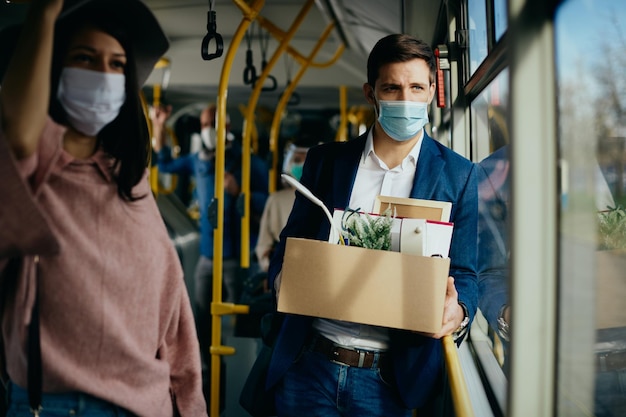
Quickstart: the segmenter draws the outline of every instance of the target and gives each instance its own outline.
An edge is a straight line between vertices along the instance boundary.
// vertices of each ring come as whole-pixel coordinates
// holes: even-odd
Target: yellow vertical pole
[[[210,417],[219,417],[220,361],[220,356],[224,354],[233,354],[235,350],[221,345],[221,317],[228,308],[222,304],[223,236],[224,208],[224,187],[225,155],[226,117],[217,117],[217,143],[215,157],[215,194],[217,201],[217,226],[214,230],[213,285],[213,300],[211,309],[212,317],[211,375],[210,411]],[[255,0],[251,6],[238,0],[233,0],[244,12],[244,16],[231,42],[224,60],[218,89],[217,106],[217,114],[222,116],[226,114],[227,90],[230,74],[236,53],[248,27],[263,6],[265,0]]]
[[[246,108],[247,113],[245,119],[242,145],[243,149],[242,158],[242,185],[241,190],[244,196],[244,214],[241,220],[241,268],[248,268],[250,264],[250,231],[249,227],[250,209],[250,141],[256,106],[262,90],[264,82],[267,78],[270,72],[286,48],[304,19],[314,4],[316,0],[307,0],[297,16],[293,21],[291,26],[286,35],[281,39],[278,47],[275,51],[256,81]],[[275,177],[271,179],[271,172],[269,182],[271,184],[275,182]]]
[[[152,191],[155,196],[158,194],[158,170],[156,166],[152,166],[151,155],[152,148],[151,144],[152,142],[150,139],[149,144],[149,158],[148,162],[149,176],[148,180]],[[152,136],[152,122],[149,114],[149,110],[145,96],[141,90],[140,92],[140,101],[144,115],[148,128],[148,134],[151,139]]]
[[[273,151],[278,152],[278,136],[280,129],[280,124],[284,110],[297,85],[304,74],[311,64],[313,59],[324,43],[334,26],[333,23],[327,27],[325,32],[320,38],[314,49],[311,53],[301,65],[299,70],[282,95],[275,111],[270,131],[270,147]],[[274,173],[277,174],[277,162],[278,158],[273,158],[274,164],[272,168]]]
[[[313,65],[313,60],[331,33],[334,27],[334,23],[330,23],[326,28],[318,40],[318,42],[307,58],[300,58],[301,64],[300,69],[282,95],[275,112],[270,131],[270,150],[274,153],[272,172],[276,175],[277,170],[278,134],[283,111],[286,106],[288,101],[300,80],[309,67]],[[333,62],[337,60],[345,48],[342,44],[337,50],[330,62]]]
[[[340,88],[340,124],[337,131],[335,141],[343,142],[347,141],[347,87],[343,84]]]

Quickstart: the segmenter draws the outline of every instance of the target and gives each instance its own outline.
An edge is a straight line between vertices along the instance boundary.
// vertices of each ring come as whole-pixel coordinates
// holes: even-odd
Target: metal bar
[[[219,417],[220,363],[220,354],[234,354],[234,349],[227,349],[221,345],[221,315],[218,310],[222,303],[222,273],[223,265],[222,261],[223,251],[222,243],[223,239],[224,203],[223,199],[224,189],[225,154],[226,128],[226,112],[227,88],[231,71],[236,53],[250,23],[256,17],[263,6],[265,0],[255,0],[251,7],[247,7],[241,22],[229,46],[223,65],[218,89],[217,106],[217,114],[223,117],[217,117],[217,143],[215,155],[216,172],[215,179],[215,195],[217,199],[217,226],[214,231],[213,284],[213,302],[211,306],[212,322],[211,361],[211,381],[210,408],[209,412],[211,417]],[[232,0],[236,3],[243,3],[238,0]]]
[[[442,342],[444,350],[446,366],[453,403],[456,417],[474,417],[473,409],[461,367],[456,345],[451,335],[443,336]]]
[[[308,0],[303,6],[296,18],[294,20],[288,32],[281,37],[279,45],[256,81],[247,105],[245,118],[243,138],[242,167],[242,191],[244,194],[244,215],[241,220],[241,265],[243,269],[249,267],[250,259],[249,237],[250,183],[250,154],[246,150],[250,149],[250,139],[254,122],[254,115],[263,85],[270,72],[280,57],[287,48],[289,43],[296,33],[298,29],[314,4],[315,0]],[[276,174],[274,169],[271,169],[269,175],[269,184],[275,184],[276,180]]]
[[[287,87],[283,93],[276,108],[270,131],[270,138],[269,142],[270,146],[270,151],[274,154],[272,171],[274,174],[274,182],[277,169],[277,160],[278,134],[283,112],[292,94],[300,80],[309,67],[313,59],[327,39],[334,28],[334,24],[330,23],[320,37],[317,44],[301,67],[294,78]]]

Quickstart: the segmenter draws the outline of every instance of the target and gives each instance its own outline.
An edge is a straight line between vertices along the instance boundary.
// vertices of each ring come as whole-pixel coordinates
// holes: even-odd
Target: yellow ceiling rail
[[[241,258],[240,263],[242,268],[248,268],[250,263],[250,220],[250,167],[251,163],[250,158],[250,140],[253,128],[255,111],[264,83],[272,69],[283,53],[287,48],[289,43],[296,33],[298,29],[315,2],[315,0],[307,0],[294,20],[289,30],[280,40],[279,45],[257,79],[255,83],[246,108],[246,115],[244,119],[244,125],[242,147],[244,151],[242,153],[242,182],[241,191],[244,197],[244,214],[241,220]],[[270,178],[270,190],[275,179]]]
[[[222,302],[222,276],[223,265],[222,260],[223,252],[224,194],[225,151],[226,137],[226,117],[217,117],[217,141],[215,155],[215,194],[217,202],[217,226],[214,230],[213,283],[213,300],[211,306],[212,321],[211,362],[211,387],[209,412],[211,417],[219,417],[220,383],[220,355],[235,353],[233,348],[221,345],[221,317],[225,314],[242,314],[248,312],[249,307],[236,305]],[[250,6],[242,0],[232,0],[243,11],[243,18],[232,39],[225,57],[220,78],[217,97],[217,114],[224,116],[227,111],[227,89],[231,71],[236,53],[249,25],[256,17],[264,4],[265,0],[254,0]]]
[[[446,365],[455,414],[456,417],[474,417],[474,413],[469,394],[462,371],[458,354],[457,347],[451,335],[446,335],[442,340]]]
[[[171,63],[170,59],[165,57],[161,57],[154,66],[154,69],[159,69],[163,70],[161,79],[161,83],[158,83],[153,86],[153,106],[157,107],[161,104],[161,100],[162,94],[167,88],[169,84],[170,74],[171,68],[170,70]]]
[[[270,191],[274,191],[277,178],[278,150],[278,137],[280,124],[284,110],[290,98],[298,83],[311,64],[314,58],[328,38],[334,28],[334,24],[330,23],[320,37],[316,45],[311,52],[309,56],[305,59],[298,72],[283,93],[275,111],[270,132],[269,147],[273,156],[272,161],[272,165],[269,177]],[[344,47],[339,49],[343,51]]]
[[[171,64],[171,62],[169,58],[165,57],[161,57],[157,62],[154,67],[155,69],[159,69],[169,67]]]
[[[267,30],[280,42],[287,36],[287,33],[262,16],[258,16],[257,21],[263,28]],[[345,45],[341,44],[334,56],[328,61],[323,63],[311,62],[308,66],[316,68],[323,68],[334,64],[342,53]],[[287,47],[287,53],[302,65],[309,59],[292,47],[288,45]]]

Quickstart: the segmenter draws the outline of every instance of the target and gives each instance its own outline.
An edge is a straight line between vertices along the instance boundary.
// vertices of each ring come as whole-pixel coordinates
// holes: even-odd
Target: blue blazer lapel
[[[433,199],[437,189],[437,185],[440,175],[446,164],[439,149],[436,145],[434,140],[425,133],[417,164],[417,169],[410,197],[422,199]]]
[[[366,134],[360,137],[351,141],[342,143],[340,147],[344,149],[339,150],[339,147],[335,148],[338,152],[336,158],[332,158],[333,162],[333,182],[332,186],[333,192],[332,196],[333,200],[334,208],[344,209],[348,206],[350,197],[356,176],[359,164],[365,145]]]

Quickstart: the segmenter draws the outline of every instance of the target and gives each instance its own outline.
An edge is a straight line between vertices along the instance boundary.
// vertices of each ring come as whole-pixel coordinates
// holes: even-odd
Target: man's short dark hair
[[[423,59],[429,67],[430,71],[430,75],[429,79],[431,84],[435,82],[436,61],[432,49],[427,43],[412,36],[404,34],[393,34],[384,37],[378,41],[372,49],[369,56],[367,64],[367,82],[373,87],[379,75],[379,71],[382,66],[390,63],[405,62],[415,59]]]

